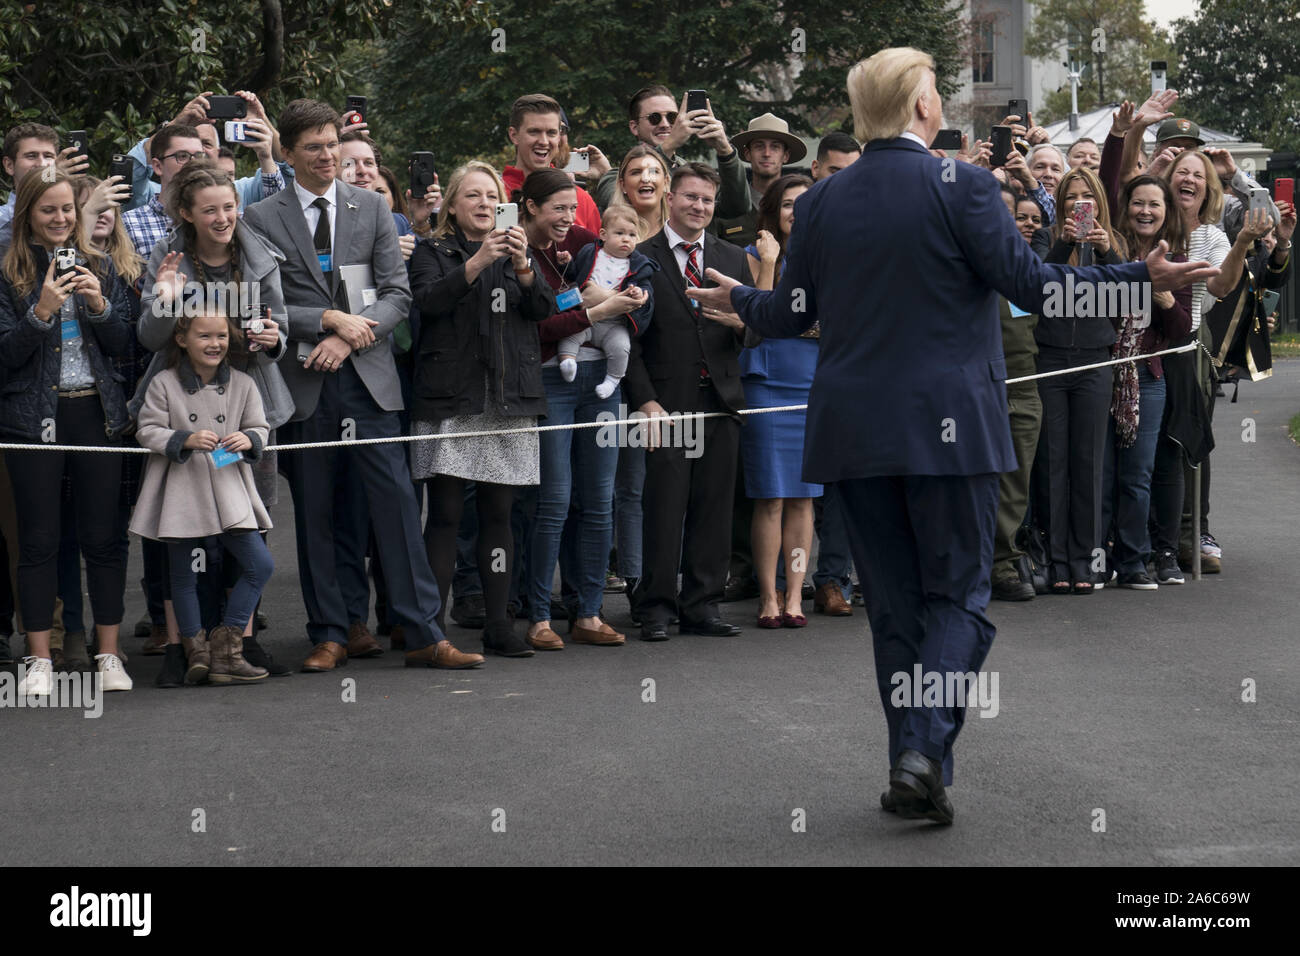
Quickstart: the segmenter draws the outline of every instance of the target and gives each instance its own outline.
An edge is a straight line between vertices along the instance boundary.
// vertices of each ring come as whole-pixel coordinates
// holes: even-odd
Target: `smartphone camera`
[[[54,250],[55,274],[57,279],[76,271],[76,249],[68,247],[61,247]]]

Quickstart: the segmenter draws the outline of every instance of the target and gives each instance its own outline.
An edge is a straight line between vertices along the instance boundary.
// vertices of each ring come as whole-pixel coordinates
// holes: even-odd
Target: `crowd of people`
[[[859,602],[837,486],[803,480],[805,412],[739,413],[806,404],[822,348],[816,323],[796,339],[763,339],[729,312],[691,297],[709,269],[760,290],[777,288],[801,196],[861,159],[862,146],[844,131],[824,135],[806,169],[807,145],[770,112],[731,137],[711,110],[656,84],[636,91],[627,106],[632,145],[616,165],[595,145],[570,146],[567,113],[547,94],[522,95],[510,108],[511,165],[466,162],[416,196],[384,160],[363,119],[312,99],[293,100],[273,123],[255,94],[240,90],[256,173],[239,179],[204,92],[128,152],[133,175],[101,177],[48,126],[26,122],[4,135],[3,165],[14,186],[0,213],[0,441],[56,447],[5,451],[0,476],[0,660],[13,660],[17,629],[26,634],[21,694],[49,695],[56,668],[95,668],[109,691],[132,689],[121,633],[130,542],[139,539],[147,616],[134,627],[145,655],[162,655],[158,687],[256,682],[292,672],[258,643],[279,477],[289,488],[308,646],[302,672],[325,672],[393,649],[411,666],[475,668],[485,660],[448,640],[446,617],[481,632],[483,653],[522,658],[574,644],[622,646],[629,626],[644,640],[740,634],[721,605],[756,596],[758,629],[805,628],[807,599],[819,614],[850,617]],[[1268,375],[1266,291],[1286,281],[1297,214],[1288,201],[1251,209],[1253,182],[1225,150],[1205,149],[1195,123],[1172,114],[1176,93],[1120,106],[1105,144],[1080,139],[1064,155],[1029,117],[1007,116],[1017,147],[998,158],[984,139],[963,146],[954,159],[991,169],[1022,238],[1047,263],[1137,262],[1163,240],[1178,260],[1210,260],[1221,272],[1202,287],[1153,294],[1150,306],[1112,315],[1035,315],[1002,301],[1006,377],[1034,376],[1201,342],[1205,356],[1189,351],[1007,385],[1007,408],[1019,467],[1002,475],[991,593],[1001,600],[1182,584],[1198,549],[1204,571],[1220,571],[1222,550],[1208,528],[1212,415],[1219,374]],[[586,425],[643,414],[636,441],[609,442],[607,430]],[[1201,469],[1200,527],[1192,527],[1191,468]],[[1144,131],[1158,124],[1155,153],[1144,154]],[[84,625],[82,559],[93,629]]]

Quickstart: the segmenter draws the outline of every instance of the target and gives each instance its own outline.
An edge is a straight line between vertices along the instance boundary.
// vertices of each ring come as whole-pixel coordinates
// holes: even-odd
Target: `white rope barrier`
[[[508,429],[459,432],[425,435],[408,435],[374,438],[268,445],[263,451],[289,452],[338,447],[355,447],[371,445],[547,432],[551,431],[628,426],[646,426],[653,422],[673,426],[687,419],[703,420],[707,418],[732,417],[731,412],[695,412],[691,413],[674,413],[652,417],[637,413],[640,417],[554,425],[538,425]],[[132,446],[88,446],[45,443],[0,443],[0,451],[50,451],[129,454],[153,454],[149,449]],[[1143,360],[1153,357],[1190,351],[1198,347],[1195,342],[1188,345],[1130,357],[1005,380],[1007,385]],[[739,416],[806,410],[805,404],[739,410]]]

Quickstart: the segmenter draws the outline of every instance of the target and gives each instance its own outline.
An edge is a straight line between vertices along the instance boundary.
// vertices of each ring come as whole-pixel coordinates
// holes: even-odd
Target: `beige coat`
[[[272,523],[256,491],[250,461],[257,461],[267,440],[268,428],[262,401],[252,378],[223,364],[211,384],[202,387],[185,358],[181,363],[158,374],[150,384],[138,420],[137,441],[151,450],[129,530],[143,537],[158,540],[190,539],[231,531],[271,529]],[[254,446],[242,454],[241,460],[217,469],[210,454],[182,447],[192,433],[206,428],[223,437],[237,430],[246,434]]]

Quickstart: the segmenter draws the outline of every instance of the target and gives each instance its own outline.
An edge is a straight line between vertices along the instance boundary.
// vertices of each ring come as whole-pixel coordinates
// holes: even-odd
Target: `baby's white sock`
[[[572,382],[576,376],[577,366],[576,359],[571,357],[566,357],[561,359],[559,365],[562,377],[567,382]]]
[[[606,399],[610,397],[618,386],[621,378],[611,376],[607,376],[604,381],[596,386],[595,391],[601,399]]]

